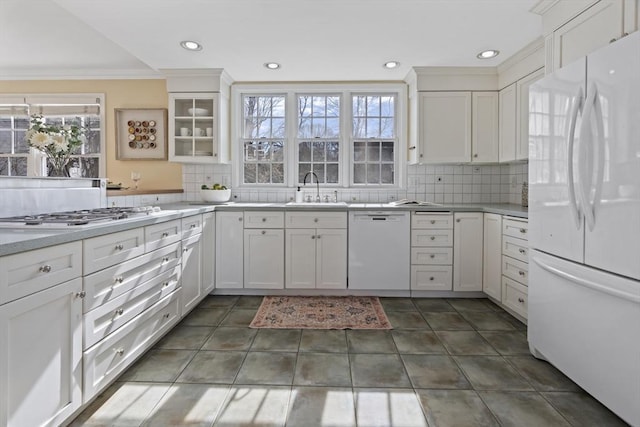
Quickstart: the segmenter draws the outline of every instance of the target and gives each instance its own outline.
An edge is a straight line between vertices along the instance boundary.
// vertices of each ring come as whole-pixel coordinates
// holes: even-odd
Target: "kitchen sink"
[[[285,206],[299,207],[320,208],[328,208],[343,207],[347,207],[347,202],[288,202]]]

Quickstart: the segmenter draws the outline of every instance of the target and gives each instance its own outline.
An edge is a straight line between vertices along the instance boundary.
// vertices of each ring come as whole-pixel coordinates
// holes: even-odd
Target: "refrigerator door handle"
[[[591,232],[595,226],[597,218],[596,217],[597,208],[600,203],[604,177],[605,150],[604,118],[603,116],[602,105],[597,87],[594,83],[592,89],[594,96],[595,126],[596,136],[593,140],[594,146],[594,152],[596,169],[595,184],[595,188],[593,200],[590,204],[590,210],[592,211],[593,223],[589,225]]]
[[[582,112],[583,109],[584,95],[582,87],[580,87],[575,97],[573,104],[570,118],[567,161],[568,175],[569,202],[571,206],[574,220],[576,227],[579,230],[581,226],[581,220],[580,207],[578,203],[575,189],[574,174],[574,166],[573,162],[575,142],[575,133],[578,114]]]
[[[580,140],[578,160],[578,176],[579,182],[578,189],[578,193],[587,226],[592,230],[595,224],[595,220],[592,207],[590,203],[590,192],[592,188],[593,164],[593,136],[592,117],[597,93],[595,85],[591,85],[586,99],[582,121],[580,128]]]

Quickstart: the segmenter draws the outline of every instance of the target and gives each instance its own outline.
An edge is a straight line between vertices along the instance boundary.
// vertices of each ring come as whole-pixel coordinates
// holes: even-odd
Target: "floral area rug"
[[[393,329],[378,298],[350,296],[339,297],[315,296],[265,296],[250,326],[252,328],[281,328],[304,329]]]

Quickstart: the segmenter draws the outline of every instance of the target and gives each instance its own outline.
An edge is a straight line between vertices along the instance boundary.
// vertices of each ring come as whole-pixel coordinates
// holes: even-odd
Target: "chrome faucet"
[[[313,177],[315,177],[317,188],[316,202],[321,202],[321,200],[319,192],[319,182],[318,177],[316,173],[312,171],[310,171],[306,173],[303,179],[303,186],[306,186],[306,180],[309,175],[313,175]]]

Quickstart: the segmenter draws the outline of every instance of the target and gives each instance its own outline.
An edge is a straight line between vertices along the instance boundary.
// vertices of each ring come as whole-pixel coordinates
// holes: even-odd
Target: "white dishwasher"
[[[348,236],[348,289],[371,290],[410,291],[410,214],[406,211],[350,211],[349,215]]]

